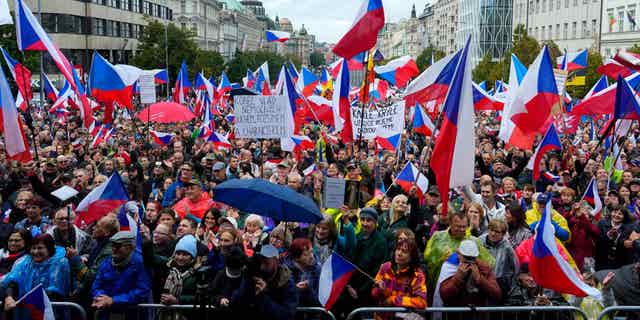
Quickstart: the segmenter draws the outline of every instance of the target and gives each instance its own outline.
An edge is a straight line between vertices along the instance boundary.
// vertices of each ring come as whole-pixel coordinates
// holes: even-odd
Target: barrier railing
[[[321,314],[331,320],[336,320],[335,316],[331,312],[326,310],[326,309],[319,307],[298,307],[296,310],[296,314],[304,313],[311,314]],[[327,319],[323,317],[322,319]]]
[[[372,314],[388,314],[403,313],[408,314],[413,313],[422,315],[435,314],[434,316],[441,316],[445,319],[448,314],[455,314],[466,313],[464,319],[474,319],[484,317],[488,314],[502,313],[502,319],[507,314],[514,316],[518,319],[523,319],[517,316],[523,313],[542,313],[542,319],[545,319],[545,313],[556,312],[569,312],[579,316],[571,319],[577,319],[584,320],[588,319],[586,313],[577,307],[567,306],[514,306],[512,307],[452,307],[438,308],[416,309],[392,307],[366,307],[353,310],[348,316],[346,320],[352,320],[362,318],[361,315]],[[490,319],[496,319],[492,315]]]
[[[83,307],[77,304],[69,302],[51,302],[52,307],[55,313],[62,309],[63,310],[69,310],[71,313],[70,319],[87,320],[87,314]]]
[[[598,316],[597,320],[612,320],[618,318],[627,319],[625,318],[640,319],[640,306],[612,306],[604,309]],[[631,317],[621,317],[612,314],[617,313],[621,312],[627,312],[625,313],[633,312],[638,313]]]

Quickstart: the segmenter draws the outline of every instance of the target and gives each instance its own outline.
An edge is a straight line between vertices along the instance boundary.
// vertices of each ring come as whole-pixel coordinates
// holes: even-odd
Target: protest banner
[[[354,139],[359,139],[361,130],[363,134],[363,138],[368,140],[373,139],[377,136],[387,136],[400,133],[403,131],[405,123],[405,101],[399,101],[390,106],[378,107],[373,109],[365,108],[363,117],[362,108],[351,108],[351,115]]]
[[[346,183],[344,179],[327,177],[325,180],[323,198],[323,203],[324,207],[329,208],[340,208],[344,203],[345,197]]]
[[[286,110],[289,106],[286,97],[282,96],[261,96],[239,95],[234,97],[236,138],[262,138],[266,139],[283,138],[289,136],[289,130],[286,119]]]
[[[140,75],[138,79],[138,84],[140,92],[140,99],[141,103],[145,104],[149,104],[157,102],[156,95],[156,90],[154,77],[154,73],[147,71],[143,71]]]

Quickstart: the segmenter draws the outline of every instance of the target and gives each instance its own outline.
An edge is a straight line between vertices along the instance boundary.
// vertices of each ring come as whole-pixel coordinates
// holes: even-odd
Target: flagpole
[[[29,126],[31,130],[31,134],[34,147],[34,153],[36,162],[39,162],[38,145],[35,133],[35,127],[33,124],[33,118],[31,115],[31,108],[28,96],[25,91],[25,95],[23,98],[26,104],[26,111],[31,119],[31,125]],[[24,72],[22,76],[23,80],[23,85],[26,92],[28,87],[30,88],[30,79],[25,79]],[[25,56],[24,51],[21,51],[23,64],[26,69],[26,60]],[[18,92],[22,97],[22,94],[18,88]],[[29,83],[25,83],[28,81]],[[26,86],[29,85],[29,87]],[[41,85],[42,87],[42,82]]]
[[[361,95],[361,107],[360,128],[358,134],[358,145],[361,146],[363,138],[363,134],[362,129],[363,131],[364,117],[365,107],[366,103],[369,93],[368,74],[369,72],[368,67],[369,59],[373,59],[370,55],[370,50],[367,50],[366,59],[366,65],[365,69],[364,78],[363,91]],[[346,58],[342,63],[347,63]]]
[[[346,262],[356,269],[358,271],[364,275],[369,279],[375,283],[376,282],[375,278],[370,275],[366,272],[353,263],[343,256],[338,253],[337,251],[333,250],[332,249],[332,253],[335,254],[341,258]]]

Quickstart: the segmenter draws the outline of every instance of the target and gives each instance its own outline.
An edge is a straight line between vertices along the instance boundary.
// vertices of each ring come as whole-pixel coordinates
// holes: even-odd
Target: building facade
[[[421,21],[417,17],[414,5],[413,7],[410,18],[401,20],[397,23],[386,23],[378,36],[378,47],[387,59],[397,57],[408,55],[416,59],[424,47],[424,40],[423,36],[420,32]]]
[[[600,53],[605,57],[612,57],[620,50],[624,50],[634,46],[634,44],[640,44],[640,31],[636,21],[640,7],[640,1],[628,0],[604,0],[602,20],[602,37],[600,45]]]
[[[239,2],[235,0],[220,0],[222,7],[220,15],[221,32],[220,35],[220,47],[219,51],[226,60],[234,59],[236,51],[255,51],[259,49],[264,40],[265,35],[264,32],[266,23],[262,20],[258,19],[254,13],[254,10],[245,7]]]
[[[513,0],[513,29],[520,24],[524,25],[529,35],[540,41],[553,40],[561,50],[566,50],[571,52],[586,48],[595,47],[598,37],[600,18],[600,0]]]
[[[433,5],[429,3],[426,3],[422,13],[418,17],[418,35],[422,44],[423,48],[429,47],[433,42],[432,38],[434,27],[434,22],[433,15],[434,17]]]
[[[303,25],[300,30],[295,30],[290,19],[276,17],[277,30],[288,32],[290,33],[290,39],[284,43],[273,43],[276,52],[280,54],[296,56],[300,60],[302,64],[309,65],[311,53],[315,50],[315,46],[316,40],[315,35],[309,33]]]
[[[220,29],[219,16],[221,8],[221,4],[215,0],[171,0],[170,4],[173,10],[174,20],[175,24],[184,28],[189,28],[194,31],[196,35],[195,40],[200,48],[204,50],[218,51],[220,44],[219,39]]]
[[[487,53],[495,60],[502,59],[506,52],[510,49],[512,40],[512,0],[460,0],[458,10],[459,17],[456,38],[456,48],[462,48],[470,35],[470,50],[469,54],[474,67]]]
[[[456,51],[456,38],[458,23],[459,0],[438,0],[433,4],[432,29],[431,43],[436,49],[445,53],[446,54],[450,54]]]
[[[129,63],[138,45],[138,39],[141,35],[147,22],[145,15],[165,23],[173,19],[173,11],[168,5],[166,0],[94,0],[88,1],[62,0],[41,1],[42,26],[71,62],[78,65],[89,66],[94,49],[113,63]],[[57,69],[49,57],[45,54],[45,68],[47,72],[58,73]],[[38,16],[38,0],[25,0],[26,5]],[[12,11],[15,2],[9,1]]]

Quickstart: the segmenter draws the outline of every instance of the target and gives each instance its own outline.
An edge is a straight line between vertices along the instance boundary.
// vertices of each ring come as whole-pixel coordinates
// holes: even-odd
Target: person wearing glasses
[[[76,214],[65,206],[60,208],[55,212],[54,219],[54,225],[46,231],[54,238],[56,245],[66,248],[66,252],[80,255],[83,261],[86,262],[93,246],[93,240],[90,235],[83,231],[74,224]]]
[[[193,178],[193,167],[188,163],[184,163],[180,168],[178,175],[178,179],[169,186],[166,190],[163,196],[162,207],[166,208],[171,206],[178,199],[177,194],[178,189],[180,189],[184,187],[186,183],[190,182]]]

